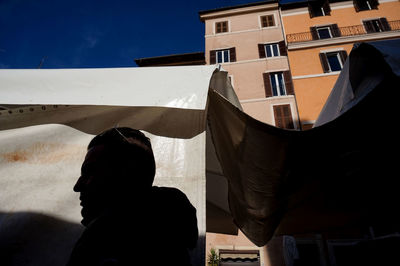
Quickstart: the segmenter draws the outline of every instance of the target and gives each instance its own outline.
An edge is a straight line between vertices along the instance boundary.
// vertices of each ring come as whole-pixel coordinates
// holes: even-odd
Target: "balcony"
[[[392,21],[388,21],[371,20],[367,21],[364,21],[364,25],[357,25],[345,27],[339,27],[335,24],[323,27],[316,27],[308,32],[303,32],[299,33],[289,34],[286,36],[288,45],[300,43],[314,42],[319,41],[324,41],[341,38],[342,39],[348,39],[348,37],[366,36],[372,34],[383,33],[387,33],[396,31],[400,31],[400,20]]]

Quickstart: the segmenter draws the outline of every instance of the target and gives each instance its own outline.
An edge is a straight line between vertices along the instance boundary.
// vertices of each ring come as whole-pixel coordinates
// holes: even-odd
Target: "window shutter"
[[[343,50],[341,51],[339,51],[339,55],[341,59],[343,66],[347,58],[347,52]]]
[[[329,2],[330,1],[326,0],[323,5],[322,7],[324,10],[325,15],[330,15],[331,9],[329,3]]]
[[[229,31],[228,28],[228,22],[224,21],[226,22],[222,22],[222,32],[228,32]]]
[[[360,10],[358,3],[358,0],[353,0],[353,4],[356,12],[359,12]]]
[[[337,24],[332,24],[331,27],[332,37],[340,37],[341,35],[340,29],[339,28]]]
[[[378,9],[379,2],[377,1],[379,0],[369,0],[370,5],[372,9]]]
[[[286,94],[289,95],[294,95],[294,91],[292,79],[290,71],[284,71],[283,73],[285,84]]]
[[[210,63],[211,65],[216,64],[216,50],[210,50]]]
[[[324,73],[326,73],[330,72],[330,70],[326,54],[325,53],[321,53],[319,54],[322,66]]]
[[[277,44],[279,45],[280,56],[287,56],[287,52],[286,48],[285,41],[281,41]]]
[[[309,2],[308,6],[310,18],[313,18],[314,16],[314,14],[313,9],[311,4]]]
[[[291,112],[289,103],[284,105],[277,105],[273,106],[274,112],[275,124],[277,127],[289,129],[294,129],[294,126]]]
[[[390,31],[391,29],[389,24],[386,18],[380,18],[379,21],[382,27],[380,28],[384,31]]]
[[[268,73],[263,73],[264,84],[265,90],[265,94],[267,98],[270,97],[272,97],[272,90],[270,78],[270,74]]]
[[[318,40],[319,38],[316,27],[310,27],[311,37],[312,35],[312,40]]]
[[[258,44],[259,57],[262,58],[266,58],[265,47],[265,45],[263,44]]]
[[[372,23],[374,22],[370,21],[363,21],[363,23],[367,33],[373,33],[374,31],[374,29]]]
[[[229,51],[230,55],[230,62],[236,62],[236,52],[235,47],[229,49],[230,53]]]
[[[283,128],[284,123],[283,120],[283,113],[282,106],[278,105],[279,106],[273,106],[275,122],[275,126],[280,127],[278,128]]]

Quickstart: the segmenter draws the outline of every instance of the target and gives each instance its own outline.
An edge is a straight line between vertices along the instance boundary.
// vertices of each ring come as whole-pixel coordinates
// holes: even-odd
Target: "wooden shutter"
[[[221,33],[222,31],[222,23],[218,22],[216,24],[216,33]]]
[[[263,77],[265,90],[265,94],[267,98],[270,97],[272,97],[273,93],[272,95],[272,90],[270,78],[270,74],[268,73],[263,73]]]
[[[323,3],[322,9],[323,8],[325,15],[330,15],[331,9],[329,3],[329,1],[327,0]]]
[[[310,18],[313,18],[315,16],[313,10],[313,8],[310,1],[308,5],[308,6]]]
[[[312,40],[318,40],[319,38],[318,31],[317,33],[317,28],[315,27],[310,27],[311,37],[312,35]]]
[[[389,24],[386,18],[379,18],[379,21],[381,26],[381,30],[384,31],[390,31],[391,29]]]
[[[230,62],[236,62],[236,51],[235,47],[229,49],[230,58]]]
[[[283,73],[285,84],[286,94],[289,95],[294,95],[294,91],[292,79],[290,71],[284,71]]]
[[[229,31],[228,28],[228,22],[226,21],[224,22],[222,22],[222,32],[228,32]]]
[[[265,45],[263,44],[258,44],[259,58],[266,58],[265,47]]]
[[[210,50],[210,63],[211,65],[216,64],[216,50]]]
[[[353,4],[356,12],[359,12],[360,10],[358,3],[358,0],[353,0]]]
[[[340,29],[339,28],[337,24],[333,24],[329,27],[331,28],[332,37],[340,37],[341,35]]]
[[[378,9],[378,6],[379,4],[378,0],[368,0],[370,5],[372,9]]]
[[[276,126],[282,128],[290,129],[294,129],[293,119],[292,116],[289,103],[284,105],[277,105],[273,106],[274,111],[275,123]]]
[[[373,22],[369,20],[367,21],[363,21],[363,23],[367,33],[371,33],[375,32],[375,31],[372,24]]]
[[[343,66],[347,58],[347,52],[343,50],[341,51],[339,51],[339,55],[341,59]]]
[[[281,41],[278,43],[280,54],[280,56],[287,56],[287,52],[286,48],[285,41]]]
[[[326,73],[330,72],[330,70],[326,54],[325,53],[321,53],[319,54],[322,66],[324,73]]]

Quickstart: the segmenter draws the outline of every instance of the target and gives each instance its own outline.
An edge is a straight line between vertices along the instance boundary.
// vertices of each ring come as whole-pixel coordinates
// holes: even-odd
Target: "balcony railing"
[[[326,35],[322,37],[316,32],[305,32],[290,34],[287,35],[287,42],[289,43],[305,42],[318,40],[335,38],[342,37],[356,36],[368,34],[372,33],[393,31],[400,30],[400,19],[395,21],[388,21],[388,26],[379,28],[379,26],[371,29],[367,29],[367,27],[363,25],[357,25],[345,27],[342,27],[331,29],[330,37],[326,37]]]

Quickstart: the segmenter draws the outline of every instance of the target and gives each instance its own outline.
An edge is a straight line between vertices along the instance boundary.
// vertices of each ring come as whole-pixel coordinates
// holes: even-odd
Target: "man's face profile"
[[[111,172],[108,166],[107,154],[104,145],[96,145],[88,150],[81,169],[81,175],[74,187],[74,192],[80,192],[80,198],[82,209],[81,213],[83,218],[82,224],[86,226],[94,219],[102,213],[109,203],[107,196],[109,192],[107,183],[109,179]]]

